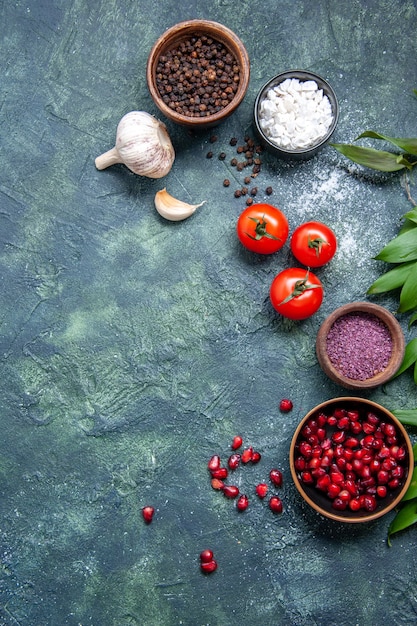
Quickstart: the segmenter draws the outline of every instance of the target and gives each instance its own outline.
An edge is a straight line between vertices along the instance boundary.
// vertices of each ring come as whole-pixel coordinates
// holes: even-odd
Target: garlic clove
[[[116,144],[114,148],[96,158],[95,163],[97,169],[101,170],[117,163],[123,163],[136,174],[155,179],[165,177],[171,169],[175,158],[175,152],[165,124],[147,112],[141,111],[133,111],[123,116],[118,125],[116,133]]]
[[[166,191],[166,187],[156,193],[154,201],[157,212],[163,217],[168,220],[175,221],[180,221],[189,217],[201,206],[206,202],[204,201],[198,204],[189,204],[175,198]]]

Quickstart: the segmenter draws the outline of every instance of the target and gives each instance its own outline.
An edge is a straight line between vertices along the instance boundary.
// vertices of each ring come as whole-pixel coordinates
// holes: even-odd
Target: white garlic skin
[[[165,125],[151,114],[143,111],[132,111],[122,117],[117,127],[116,136],[116,144],[113,149],[98,157],[95,162],[97,169],[103,169],[116,163],[122,163],[136,174],[155,179],[161,178],[167,175],[171,169],[175,158],[175,153],[172,143]]]

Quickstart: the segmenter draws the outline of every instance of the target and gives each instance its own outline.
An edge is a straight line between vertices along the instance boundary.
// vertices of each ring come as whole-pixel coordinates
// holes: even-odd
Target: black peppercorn
[[[235,198],[237,198],[241,197],[241,191],[239,190],[235,190],[234,195]]]
[[[230,185],[230,181],[229,179],[225,179],[223,182],[223,186],[225,187],[229,187]]]
[[[248,199],[247,197],[246,204],[248,206],[252,205],[253,201],[253,199],[249,197]]]
[[[209,151],[208,153],[207,151],[206,158],[207,158],[211,159],[213,156],[213,152]]]
[[[224,160],[226,158],[226,154],[223,152],[222,151],[219,155],[219,160]]]
[[[271,186],[268,186],[266,189],[266,193],[267,195],[271,195],[273,192],[273,190]]]
[[[236,158],[232,158],[230,162],[230,163],[232,166],[236,166],[238,162]]]
[[[258,191],[258,188],[257,187],[253,187],[250,192],[251,197],[252,196],[256,196]]]
[[[237,139],[234,137],[230,139],[230,144],[231,146],[235,146],[237,143]]]

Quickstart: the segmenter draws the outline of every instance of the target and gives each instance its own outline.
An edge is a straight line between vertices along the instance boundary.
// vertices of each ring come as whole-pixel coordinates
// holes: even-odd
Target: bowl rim
[[[388,381],[398,370],[403,360],[405,349],[405,338],[399,322],[389,310],[382,306],[377,304],[365,301],[357,301],[345,304],[337,308],[324,320],[319,329],[316,338],[316,353],[318,361],[321,367],[330,379],[348,389],[354,390],[369,389],[376,387]],[[386,368],[381,372],[370,378],[363,380],[357,380],[346,377],[335,368],[330,359],[327,352],[326,345],[327,336],[332,326],[337,319],[354,312],[363,313],[367,313],[376,316],[387,326],[391,334],[394,349],[392,352],[391,358]]]
[[[248,53],[245,46],[239,36],[228,27],[216,21],[203,19],[191,19],[177,23],[165,30],[154,43],[149,53],[146,68],[146,78],[149,91],[155,104],[166,117],[182,125],[192,127],[212,126],[229,116],[241,103],[246,94],[250,79],[250,62]],[[241,73],[238,89],[232,101],[218,112],[204,117],[190,117],[179,114],[168,107],[163,101],[155,84],[155,70],[159,57],[163,51],[175,45],[182,40],[192,35],[203,35],[209,34],[215,39],[224,44],[234,56],[239,65]]]
[[[270,79],[260,88],[256,97],[254,105],[254,121],[256,129],[263,142],[273,150],[286,156],[295,156],[305,155],[320,150],[330,139],[336,128],[339,117],[340,109],[337,97],[335,91],[328,81],[318,74],[309,70],[295,69],[281,72]],[[259,120],[259,107],[262,100],[269,88],[277,85],[288,78],[294,78],[302,80],[313,80],[318,84],[319,88],[323,88],[329,98],[332,107],[333,119],[330,128],[324,137],[317,143],[306,148],[296,149],[288,149],[273,142],[265,134],[262,129]]]
[[[403,425],[393,413],[381,405],[371,400],[359,397],[351,396],[342,396],[327,400],[313,407],[300,421],[293,435],[290,446],[289,460],[291,476],[297,490],[305,501],[317,512],[326,517],[335,521],[354,524],[373,521],[383,516],[397,506],[410,485],[413,475],[414,465],[413,448],[408,433]],[[400,432],[406,445],[408,456],[408,473],[403,485],[396,496],[391,501],[387,506],[371,513],[355,517],[352,514],[350,517],[344,516],[340,513],[325,510],[310,497],[303,487],[298,477],[297,471],[295,467],[295,448],[299,434],[305,423],[310,417],[332,405],[346,403],[363,404],[385,414],[392,420],[396,427]]]

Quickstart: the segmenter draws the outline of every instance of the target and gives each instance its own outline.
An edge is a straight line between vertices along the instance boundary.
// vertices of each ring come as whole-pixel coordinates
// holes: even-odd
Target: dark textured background
[[[367,526],[341,527],[314,515],[302,502],[289,478],[288,453],[291,436],[300,418],[318,402],[346,393],[326,378],[317,364],[313,343],[320,323],[337,306],[366,296],[366,289],[385,267],[371,259],[398,230],[401,217],[410,207],[399,176],[364,172],[327,147],[316,159],[291,166],[266,155],[258,182],[260,201],[268,184],[275,190],[270,199],[286,213],[292,230],[305,219],[318,218],[333,227],[339,238],[339,253],[330,265],[317,272],[326,287],[325,303],[315,317],[293,325],[278,319],[269,305],[268,290],[275,273],[293,263],[288,246],[270,258],[257,258],[242,249],[235,238],[235,221],[244,204],[232,196],[241,181],[227,163],[233,155],[228,139],[250,133],[252,108],[257,91],[270,76],[291,68],[312,69],[329,80],[337,92],[342,110],[335,140],[350,141],[368,127],[395,136],[416,136],[417,40],[417,5],[411,0],[304,1],[296,0],[181,2],[163,0],[153,6],[142,0],[18,0],[1,3],[0,174],[1,282],[0,619],[1,626],[126,626],[263,624],[274,626],[352,626],[407,625],[417,623],[416,528],[403,533],[387,548],[387,528],[394,513]],[[249,91],[237,113],[216,130],[218,141],[212,148],[207,131],[196,137],[167,123],[177,154],[173,169],[162,182],[138,177],[120,165],[98,173],[93,159],[114,145],[116,125],[124,113],[138,108],[158,115],[146,89],[145,66],[152,43],[169,25],[193,17],[212,18],[232,28],[245,42],[253,66]],[[240,433],[264,455],[260,464],[239,473],[238,484],[249,493],[273,465],[284,469],[284,514],[274,517],[258,499],[244,515],[210,487],[205,462],[215,451],[226,455],[232,436]],[[163,186],[183,201],[207,203],[190,219],[176,225],[162,220],[153,207],[154,193]],[[365,395],[391,409],[416,407],[416,392],[411,376],[406,375]],[[207,546],[214,549],[220,568],[208,578],[199,572],[198,553]],[[157,508],[153,524],[144,526],[140,508],[149,502]],[[277,404],[284,395],[293,398],[294,411],[280,415]],[[209,148],[229,154],[224,162],[204,158]],[[376,301],[395,311],[396,299],[380,298]],[[224,177],[233,179],[229,190],[221,186]],[[408,340],[407,317],[400,318]]]

